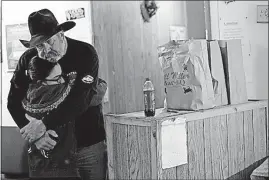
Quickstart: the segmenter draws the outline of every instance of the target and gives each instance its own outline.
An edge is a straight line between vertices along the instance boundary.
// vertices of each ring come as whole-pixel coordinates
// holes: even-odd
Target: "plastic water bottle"
[[[155,96],[153,83],[151,82],[149,78],[146,78],[146,80],[143,87],[144,97],[144,102],[145,108],[144,110],[145,116],[149,117],[150,116],[155,116]]]

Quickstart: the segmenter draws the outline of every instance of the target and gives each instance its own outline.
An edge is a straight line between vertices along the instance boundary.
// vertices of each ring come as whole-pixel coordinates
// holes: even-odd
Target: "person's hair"
[[[28,72],[30,76],[33,81],[41,81],[45,80],[47,76],[49,76],[50,73],[55,65],[55,63],[53,63],[38,57],[39,56],[35,56],[30,60],[28,68]]]

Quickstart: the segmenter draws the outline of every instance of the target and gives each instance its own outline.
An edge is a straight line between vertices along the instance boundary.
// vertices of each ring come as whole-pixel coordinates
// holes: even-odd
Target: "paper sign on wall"
[[[77,9],[68,10],[64,13],[66,14],[66,19],[69,20],[73,20],[83,18],[85,18],[85,9],[83,8],[79,8]]]
[[[162,122],[161,132],[161,136],[162,148],[161,146],[162,152],[162,168],[164,169],[178,166],[187,163],[187,142],[186,123],[186,119],[184,118],[176,118],[175,121],[170,121],[170,120]]]
[[[187,34],[187,30],[185,26],[170,26],[169,30],[170,32],[170,40],[186,40],[188,39]]]
[[[16,67],[20,57],[20,56],[28,49],[24,47],[19,40],[20,39],[28,40],[30,39],[30,35],[27,22],[23,24],[18,24],[10,25],[6,25],[6,42],[7,60],[8,70],[14,70]]]

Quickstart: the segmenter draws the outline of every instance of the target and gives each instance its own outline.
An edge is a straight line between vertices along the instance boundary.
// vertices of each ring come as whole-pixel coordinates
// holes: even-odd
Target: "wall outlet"
[[[257,22],[260,23],[268,23],[268,5],[257,5]]]

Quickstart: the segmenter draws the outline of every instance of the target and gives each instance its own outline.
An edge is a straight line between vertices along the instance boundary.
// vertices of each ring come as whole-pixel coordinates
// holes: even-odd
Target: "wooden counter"
[[[105,115],[105,123],[107,134],[109,179],[225,179],[241,171],[255,162],[267,156],[269,147],[268,144],[268,100],[262,101],[253,101],[242,104],[225,106],[199,112],[188,112],[184,111],[176,113],[164,112],[160,109],[156,110],[156,117],[144,117],[144,112],[138,112],[118,115],[112,114]],[[164,126],[170,124],[173,129],[175,124],[184,122],[181,120],[185,120],[186,130],[187,158],[187,162],[181,165],[163,169],[164,161],[173,162],[173,159],[167,159],[162,158],[162,144],[167,144],[167,142],[163,142],[166,135],[161,133]],[[184,142],[184,136],[179,137],[174,137],[166,140],[172,142],[176,146],[184,147],[184,144],[177,144],[177,139],[179,143]],[[173,151],[173,146],[169,147]],[[165,155],[166,158],[170,157]]]

